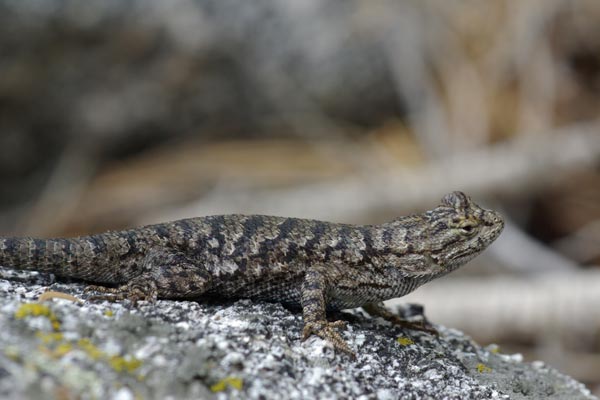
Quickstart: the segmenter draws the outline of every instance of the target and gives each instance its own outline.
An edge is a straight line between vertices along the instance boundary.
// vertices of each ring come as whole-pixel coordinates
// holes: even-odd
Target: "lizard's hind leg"
[[[102,286],[88,286],[85,291],[93,291],[103,293],[102,295],[91,296],[90,300],[103,300],[116,301],[128,299],[135,303],[142,300],[154,302],[159,298],[168,298],[173,299],[189,298],[200,295],[208,290],[212,281],[212,277],[208,270],[182,253],[168,249],[156,248],[149,251],[144,260],[141,274],[133,278],[127,283],[115,288],[110,288]]]

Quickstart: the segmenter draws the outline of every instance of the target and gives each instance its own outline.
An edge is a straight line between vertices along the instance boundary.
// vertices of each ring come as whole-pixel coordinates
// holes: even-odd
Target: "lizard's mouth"
[[[449,263],[448,270],[451,271],[467,263],[473,259],[478,256],[479,253],[471,253],[466,255],[455,258]]]

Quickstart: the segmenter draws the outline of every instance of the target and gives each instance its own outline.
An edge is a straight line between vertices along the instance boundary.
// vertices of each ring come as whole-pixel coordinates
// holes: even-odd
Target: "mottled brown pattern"
[[[63,239],[0,238],[0,265],[11,268],[51,272],[59,277],[76,278],[102,285],[89,288],[106,294],[100,298],[154,301],[158,298],[181,299],[199,299],[203,297],[244,298],[280,302],[289,306],[302,307],[305,321],[304,337],[315,334],[330,341],[338,349],[351,352],[335,328],[341,326],[341,322],[329,323],[326,319],[326,311],[364,306],[369,313],[400,323],[381,307],[380,301],[405,295],[419,286],[459,267],[484,250],[501,233],[504,223],[498,213],[479,207],[460,191],[445,195],[438,207],[424,213],[399,218],[384,224],[359,226],[301,219],[254,215],[228,215],[203,217],[84,237]]]

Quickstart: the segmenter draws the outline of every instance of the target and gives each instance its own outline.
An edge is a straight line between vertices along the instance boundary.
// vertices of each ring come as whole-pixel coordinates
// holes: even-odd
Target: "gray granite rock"
[[[357,360],[335,354],[328,344],[317,338],[301,341],[302,319],[299,313],[290,311],[277,304],[255,303],[245,300],[225,304],[165,301],[132,308],[124,304],[82,303],[56,298],[39,304],[36,300],[47,289],[85,298],[81,283],[57,283],[50,277],[34,273],[26,274],[1,270],[0,289],[0,398],[112,398],[121,400],[139,398],[272,398],[447,399],[593,399],[583,385],[541,363],[523,363],[519,355],[502,355],[494,347],[482,348],[460,332],[442,327],[440,337],[400,329],[380,320],[371,320],[358,312],[340,314],[350,322],[344,336],[358,355]]]

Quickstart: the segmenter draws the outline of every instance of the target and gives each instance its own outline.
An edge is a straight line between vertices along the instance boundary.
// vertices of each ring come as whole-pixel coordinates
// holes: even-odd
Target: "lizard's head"
[[[502,218],[497,212],[484,209],[472,202],[470,198],[463,193],[458,191],[447,194],[443,197],[439,206],[432,210],[425,213],[425,217],[429,220],[429,246],[431,258],[439,265],[448,270],[452,270],[464,264],[479,254],[499,236],[504,226],[504,222]]]

